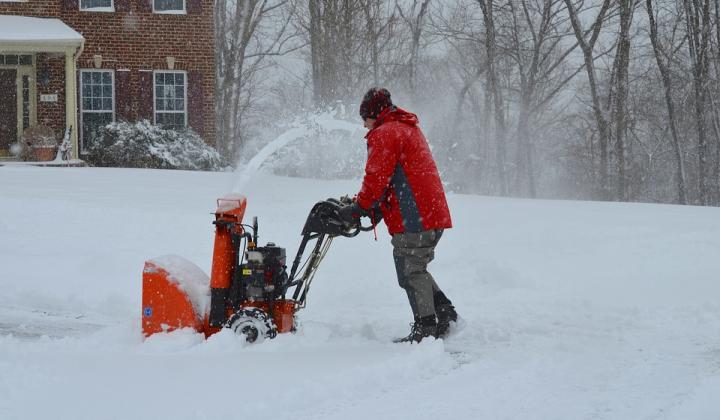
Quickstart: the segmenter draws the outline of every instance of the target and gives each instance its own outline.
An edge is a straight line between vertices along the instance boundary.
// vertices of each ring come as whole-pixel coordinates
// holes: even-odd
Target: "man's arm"
[[[395,136],[388,132],[385,131],[371,134],[368,139],[368,158],[365,169],[365,173],[361,189],[357,197],[357,201],[361,208],[365,210],[370,209],[383,195],[390,181],[393,174],[399,158],[400,145]]]

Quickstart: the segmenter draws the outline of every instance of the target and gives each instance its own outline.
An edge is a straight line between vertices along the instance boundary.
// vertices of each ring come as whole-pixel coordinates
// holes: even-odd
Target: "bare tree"
[[[610,138],[610,125],[606,113],[601,104],[598,86],[598,79],[595,64],[594,49],[610,6],[610,0],[604,0],[596,17],[591,26],[588,38],[578,16],[578,12],[572,0],[565,0],[566,5],[576,38],[582,51],[592,100],[592,107],[599,138],[600,156],[599,170],[600,174],[600,193],[602,199],[609,199],[608,168],[608,150]]]
[[[215,18],[223,45],[218,50],[218,138],[230,152],[248,133],[243,127],[259,127],[260,122],[251,118],[258,104],[254,91],[264,77],[277,77],[274,56],[302,45],[302,41],[292,42],[293,28],[302,32],[306,47],[300,51],[308,66],[290,69],[295,79],[283,93],[298,106],[304,106],[311,89],[315,105],[331,105],[337,101],[354,102],[370,84],[390,87],[398,98],[410,98],[424,125],[450,189],[506,195],[713,203],[720,199],[720,91],[720,0],[645,0],[649,31],[643,31],[634,12],[640,0],[459,0],[451,3],[422,0],[223,0]],[[577,83],[585,95],[566,95],[568,83]],[[292,6],[297,10],[290,22],[287,14]]]
[[[572,29],[567,18],[563,18],[564,8],[563,0],[519,0],[508,3],[511,20],[509,26],[509,45],[505,48],[516,66],[519,78],[517,93],[519,104],[517,123],[517,145],[516,149],[514,187],[515,194],[522,195],[524,188],[520,185],[524,183],[531,198],[535,197],[537,189],[534,156],[534,146],[530,132],[533,121],[544,109],[547,105],[583,67],[579,67],[569,72],[566,61],[571,52],[577,48],[578,43],[574,42],[569,45],[564,45],[563,40],[572,34]]]
[[[716,98],[717,94],[720,93],[720,0],[714,0],[714,15],[710,19],[714,19],[715,35],[715,46],[711,43],[710,50],[711,56],[710,61],[714,64],[715,74],[715,78],[711,82],[709,98],[710,112],[712,126],[715,137],[715,153],[711,156],[714,159],[713,172],[711,181],[714,204],[720,204],[720,111]]]
[[[491,107],[485,100],[493,100],[487,95],[486,82],[487,65],[484,28],[478,24],[476,12],[480,12],[479,7],[475,9],[462,2],[451,8],[439,6],[433,9],[429,15],[427,33],[429,40],[439,40],[445,48],[447,53],[438,60],[444,64],[433,72],[436,81],[431,84],[452,94],[451,107],[441,112],[443,121],[442,128],[452,139],[445,149],[448,163],[448,174],[452,181],[453,188],[465,192],[485,192],[498,193],[497,180],[499,171],[494,169],[496,165],[497,146],[494,140]]]
[[[244,137],[242,132],[244,119],[254,100],[254,88],[258,73],[266,63],[268,57],[284,54],[297,47],[287,45],[294,35],[288,31],[291,13],[280,13],[290,3],[286,0],[221,0],[216,3],[214,13],[216,36],[216,61],[217,65],[216,92],[217,137],[220,151],[227,157],[234,158],[243,145]],[[263,27],[266,22],[268,27]]]
[[[494,18],[494,9],[493,0],[476,0],[480,6],[482,11],[485,30],[485,50],[487,62],[486,76],[487,80],[486,101],[486,109],[490,109],[490,104],[492,104],[494,119],[494,129],[495,133],[494,137],[496,144],[496,155],[500,193],[504,195],[508,195],[508,187],[506,161],[507,150],[505,141],[507,129],[506,125],[504,101],[497,72],[498,57],[497,50],[496,30]]]
[[[361,6],[364,14],[366,33],[366,50],[365,55],[369,58],[362,63],[357,63],[365,67],[369,65],[371,70],[372,78],[371,82],[375,86],[385,85],[395,72],[394,68],[398,66],[389,66],[386,57],[390,50],[397,47],[402,41],[402,39],[395,39],[397,32],[397,17],[395,14],[395,7],[390,6],[386,0],[364,0]]]
[[[654,54],[663,83],[665,100],[668,116],[668,122],[672,136],[671,141],[673,148],[676,164],[676,180],[677,184],[678,200],[679,204],[687,204],[687,196],[685,182],[685,173],[683,157],[676,123],[675,106],[672,94],[672,87],[671,74],[669,68],[669,63],[672,59],[673,46],[671,45],[668,52],[661,44],[658,38],[658,30],[657,23],[653,9],[653,0],[646,0],[646,8],[649,20],[650,38],[652,45]]]
[[[331,104],[339,100],[347,100],[353,97],[359,72],[355,60],[361,53],[363,46],[364,22],[362,18],[363,0],[308,0],[307,17],[302,23],[308,35],[310,47],[310,57],[313,88],[313,96],[315,104],[322,106]]]
[[[619,6],[619,12],[620,28],[618,36],[615,60],[614,64],[615,72],[614,122],[615,126],[615,152],[617,168],[616,199],[622,201],[628,201],[628,181],[626,171],[626,142],[625,138],[627,129],[627,109],[626,104],[628,93],[628,74],[630,55],[630,30],[635,8],[635,0],[618,0]]]
[[[710,152],[707,139],[706,110],[706,96],[708,84],[708,76],[710,52],[711,25],[710,16],[710,0],[683,0],[683,5],[685,10],[689,50],[691,63],[694,99],[694,115],[698,139],[698,199],[701,204],[706,205],[712,203],[711,192],[711,179]]]
[[[397,9],[401,17],[406,24],[410,31],[410,55],[407,67],[407,78],[408,88],[412,94],[417,91],[417,81],[418,65],[421,39],[430,2],[430,0],[413,0],[411,5],[405,8],[398,4]]]

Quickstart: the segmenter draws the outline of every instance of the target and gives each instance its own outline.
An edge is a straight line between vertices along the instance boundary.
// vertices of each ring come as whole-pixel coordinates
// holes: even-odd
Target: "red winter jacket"
[[[367,133],[368,157],[362,187],[357,196],[358,204],[364,209],[369,209],[378,201],[390,234],[448,228],[452,227],[450,214],[437,168],[426,140],[418,125],[418,119],[416,115],[395,107],[384,109],[377,118],[375,127]]]

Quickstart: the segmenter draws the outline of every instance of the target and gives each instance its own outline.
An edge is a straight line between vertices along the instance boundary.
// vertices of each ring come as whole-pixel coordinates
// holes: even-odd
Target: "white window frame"
[[[108,7],[91,7],[83,8],[83,0],[78,0],[78,6],[80,11],[91,12],[115,12],[114,1],[115,0],[110,0],[110,6]]]
[[[157,125],[157,113],[183,113],[184,117],[184,123],[183,127],[186,128],[188,127],[188,114],[187,110],[188,106],[187,98],[189,83],[187,72],[183,70],[153,70],[153,123]],[[168,111],[164,110],[158,111],[156,106],[157,102],[156,75],[156,74],[160,73],[179,73],[184,74],[184,96],[183,100],[184,108],[182,111],[172,110],[174,111]]]
[[[85,73],[104,73],[109,72],[111,76],[111,82],[112,96],[111,100],[112,110],[112,121],[116,122],[116,113],[115,104],[116,100],[115,83],[115,73],[113,69],[80,69],[80,81],[79,85],[80,93],[79,97],[80,121],[80,128],[78,135],[81,147],[80,154],[86,154],[87,152],[86,145],[83,137],[84,117],[85,113],[108,113],[108,110],[99,111],[93,110],[85,110],[84,108],[82,92],[83,87],[82,74]]]
[[[182,0],[183,6],[182,10],[156,10],[155,5],[156,0],[152,0],[152,3],[153,13],[160,14],[187,14],[187,0]]]

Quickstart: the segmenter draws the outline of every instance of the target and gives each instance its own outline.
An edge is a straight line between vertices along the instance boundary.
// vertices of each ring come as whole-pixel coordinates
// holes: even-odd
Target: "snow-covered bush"
[[[183,131],[167,130],[146,120],[135,122],[113,122],[102,128],[88,146],[88,154],[86,159],[91,165],[98,166],[145,168],[167,169],[204,170],[220,170],[226,168],[227,164],[217,151],[206,143],[192,130]]]

